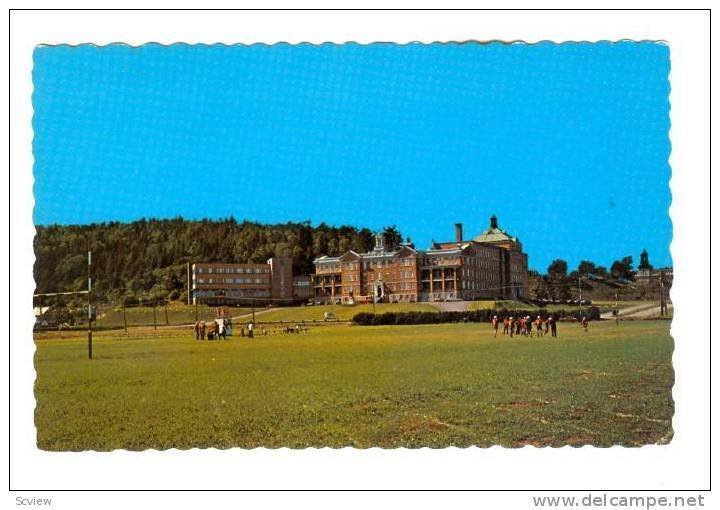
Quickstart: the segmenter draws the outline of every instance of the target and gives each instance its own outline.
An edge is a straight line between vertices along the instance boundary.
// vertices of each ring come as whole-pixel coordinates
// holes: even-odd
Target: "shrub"
[[[544,320],[551,314],[556,320],[568,317],[573,317],[578,320],[584,315],[590,320],[600,320],[600,311],[598,307],[589,307],[581,311],[577,310],[562,310],[551,312],[544,310],[529,311],[525,310],[481,310],[446,312],[392,312],[377,314],[362,312],[355,315],[352,320],[357,325],[402,325],[470,322],[478,323],[489,322],[493,315],[497,315],[501,320],[506,317],[517,317],[530,315],[533,319],[540,315]]]

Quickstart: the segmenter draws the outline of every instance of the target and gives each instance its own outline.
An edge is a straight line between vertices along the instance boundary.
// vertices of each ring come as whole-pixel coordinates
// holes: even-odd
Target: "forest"
[[[61,225],[37,226],[34,247],[36,259],[34,267],[36,293],[44,293],[83,290],[87,287],[87,249],[92,251],[93,298],[103,301],[116,302],[125,298],[150,300],[163,299],[185,299],[186,264],[200,261],[209,262],[255,263],[264,262],[274,255],[292,257],[294,274],[310,274],[314,269],[312,261],[319,255],[339,255],[351,249],[359,252],[370,251],[374,245],[374,235],[370,229],[347,226],[330,226],[324,223],[312,226],[310,221],[269,225],[246,221],[239,222],[232,218],[220,220],[189,220],[176,218],[167,220],[143,219],[128,223],[114,222],[83,225]],[[403,239],[394,225],[384,228],[386,243],[394,245]]]

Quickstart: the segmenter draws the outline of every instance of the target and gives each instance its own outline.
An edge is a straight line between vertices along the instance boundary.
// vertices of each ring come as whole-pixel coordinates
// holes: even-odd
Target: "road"
[[[660,306],[655,303],[644,303],[642,304],[636,305],[629,307],[620,310],[619,316],[622,320],[626,318],[633,319],[638,319],[656,316],[660,316]],[[606,312],[601,315],[601,319],[614,319],[612,312]],[[668,304],[668,311],[672,310],[672,304]]]
[[[435,302],[429,303],[443,311],[467,311],[470,301],[446,301],[444,302]]]
[[[621,315],[621,318],[644,319],[642,318],[659,317],[660,315],[660,305],[651,308],[647,308],[636,312],[629,315]],[[668,303],[668,313],[671,314],[673,310],[673,305]]]

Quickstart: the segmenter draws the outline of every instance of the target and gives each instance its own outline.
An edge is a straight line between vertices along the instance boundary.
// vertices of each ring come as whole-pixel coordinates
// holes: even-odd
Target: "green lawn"
[[[325,446],[387,447],[525,445],[638,445],[669,441],[672,435],[673,342],[669,334],[670,321],[634,321],[617,325],[609,321],[591,324],[589,333],[583,333],[579,325],[560,323],[558,339],[493,338],[486,324],[366,327],[341,325],[316,327],[301,335],[275,334],[250,340],[233,337],[227,341],[196,342],[188,330],[131,330],[130,335],[109,331],[96,334],[94,361],[87,360],[84,335],[73,332],[36,334],[36,422],[38,447],[47,450],[102,450],[147,448]]]
[[[262,311],[262,313],[256,313],[256,321],[260,323],[264,322],[287,321],[310,321],[315,320],[320,321],[324,320],[324,312],[333,312],[338,320],[351,320],[354,315],[361,312],[373,312],[373,304],[358,304],[356,305],[323,305],[303,306],[285,307]],[[377,313],[418,311],[435,312],[440,311],[435,306],[425,303],[376,303],[375,308]]]
[[[139,307],[127,307],[125,313],[128,326],[152,326],[157,319],[157,325],[166,325],[165,307],[159,306],[155,310],[156,318],[153,317],[153,307]],[[167,322],[172,325],[194,324],[196,315],[195,306],[191,305],[170,304],[167,309]],[[123,310],[121,306],[108,308],[101,311],[96,324],[100,327],[124,327]],[[215,308],[203,305],[199,305],[197,310],[199,319],[208,321],[215,318]],[[250,307],[232,308],[233,316],[250,313]]]

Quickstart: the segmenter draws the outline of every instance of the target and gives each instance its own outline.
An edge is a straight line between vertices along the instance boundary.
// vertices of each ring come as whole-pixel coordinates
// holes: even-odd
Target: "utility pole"
[[[197,323],[199,319],[198,302],[197,297],[195,296],[193,296],[193,300],[195,305],[195,322]]]
[[[616,325],[619,325],[619,307],[618,296],[618,292],[616,289],[615,296],[615,310],[614,308]]]
[[[187,266],[187,304],[190,305],[191,303],[191,285],[190,268],[190,264],[188,261]],[[197,322],[197,317],[196,320]]]
[[[88,309],[88,358],[92,360],[92,315],[91,292],[92,287],[91,278],[91,254],[89,240],[88,238],[87,243],[87,263],[88,299],[87,303]]]
[[[126,334],[127,332],[127,328],[126,309],[126,305],[125,298],[123,298],[123,304],[122,302],[123,308],[123,312],[124,330]]]
[[[253,298],[251,298],[251,302],[252,318],[252,323],[255,324],[255,308],[254,303],[255,305],[255,299]]]
[[[665,297],[664,284],[664,273],[662,270],[660,273],[660,315],[664,317],[667,313],[667,306]]]
[[[169,326],[169,322],[167,306],[167,300],[165,300],[164,303],[164,308],[166,324],[167,325]]]
[[[579,298],[578,300],[579,310],[582,311],[582,295],[581,280],[581,276],[578,276],[578,282]]]

